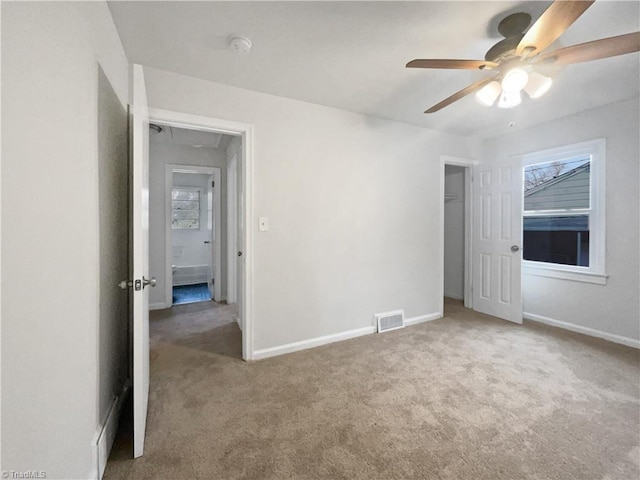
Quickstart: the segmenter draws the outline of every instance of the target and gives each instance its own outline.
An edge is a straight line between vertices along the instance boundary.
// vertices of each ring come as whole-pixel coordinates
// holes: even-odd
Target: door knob
[[[152,279],[147,279],[143,276],[142,282],[143,284],[143,288],[150,284],[151,287],[155,287],[157,285],[157,281],[155,277],[150,278]]]
[[[516,245],[514,245],[510,247],[510,250],[515,253],[519,251],[520,249],[520,247]]]
[[[205,239],[204,244],[210,244],[211,242],[207,240],[206,241]]]
[[[237,257],[241,257],[243,253],[241,252],[243,251],[238,251],[237,255],[239,256]]]

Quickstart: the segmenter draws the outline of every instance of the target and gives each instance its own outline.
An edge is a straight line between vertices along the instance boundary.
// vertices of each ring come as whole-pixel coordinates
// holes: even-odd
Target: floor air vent
[[[404,327],[404,310],[399,310],[397,311],[383,313],[377,314],[376,313],[375,317],[377,321],[377,329],[378,333],[380,333],[397,329]]]

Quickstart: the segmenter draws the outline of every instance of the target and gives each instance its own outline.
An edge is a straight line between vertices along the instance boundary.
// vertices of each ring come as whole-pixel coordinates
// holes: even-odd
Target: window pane
[[[174,220],[179,219],[189,219],[198,220],[199,218],[199,211],[197,210],[174,210],[172,213],[172,217]]]
[[[174,219],[172,222],[172,229],[195,229],[195,230],[199,229],[199,221],[191,219]]]
[[[173,189],[172,192],[172,200],[186,200],[199,201],[199,191],[195,190],[191,190]]]
[[[172,190],[172,229],[199,230],[200,201],[200,191],[187,188],[176,188]]]
[[[523,237],[523,256],[524,260],[589,267],[589,215],[579,215],[577,216],[537,216],[525,217],[523,223],[524,228]]]
[[[524,211],[546,210],[590,208],[590,156],[582,156],[564,160],[537,164],[524,167]]]
[[[173,200],[172,203],[172,209],[175,210],[198,210],[199,208],[199,203],[200,202],[196,201]]]

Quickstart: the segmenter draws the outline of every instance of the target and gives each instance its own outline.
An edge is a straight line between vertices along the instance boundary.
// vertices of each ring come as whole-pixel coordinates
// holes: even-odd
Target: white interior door
[[[133,70],[132,157],[132,224],[133,240],[132,244],[133,272],[133,379],[134,458],[143,455],[149,392],[149,289],[144,287],[148,286],[149,272],[149,121],[147,100],[143,73],[141,65],[134,65]]]
[[[246,289],[246,279],[245,275],[246,267],[246,246],[245,217],[245,200],[244,181],[240,180],[237,188],[238,196],[238,200],[236,216],[237,230],[237,236],[236,240],[237,246],[236,267],[236,294],[238,305],[238,321],[240,329],[244,332],[245,307]],[[239,178],[244,179],[243,164],[241,164],[239,170]],[[244,340],[243,342],[243,359],[246,355],[244,349]]]
[[[238,227],[237,214],[238,210],[237,173],[237,165],[238,167],[237,157],[234,157],[229,163],[227,170],[227,255],[228,259],[227,264],[227,303],[237,303],[237,260],[238,244],[237,239]]]
[[[473,306],[474,310],[518,323],[522,323],[521,261],[522,255],[522,174],[519,160],[480,165],[475,168],[473,193],[474,201],[473,244]]]
[[[211,299],[219,300],[218,299],[215,294],[215,284],[214,278],[216,278],[215,271],[215,251],[218,240],[218,233],[215,229],[214,206],[214,192],[215,178],[213,174],[208,177],[207,202],[207,222],[208,244],[204,243],[207,249],[208,263],[208,276],[207,281]]]

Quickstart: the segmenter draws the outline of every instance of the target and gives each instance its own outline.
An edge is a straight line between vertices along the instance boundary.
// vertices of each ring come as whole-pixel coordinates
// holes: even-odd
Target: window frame
[[[172,187],[171,194],[175,190],[179,190],[193,192],[198,192],[198,228],[178,228],[173,226],[173,212],[177,210],[173,208],[173,196],[172,194],[170,200],[171,204],[171,231],[181,231],[185,232],[194,231],[200,231],[202,227],[201,223],[202,209],[202,205],[203,189],[199,187],[187,186],[182,186],[174,185]]]
[[[588,141],[530,153],[522,156],[522,175],[524,180],[525,168],[532,165],[565,160],[581,156],[590,156],[590,208],[555,210],[524,211],[524,188],[522,194],[522,218],[529,216],[552,216],[589,215],[589,260],[590,266],[586,267],[527,260],[522,259],[523,273],[533,275],[606,285],[607,278],[605,267],[605,202],[606,142],[603,138]]]

